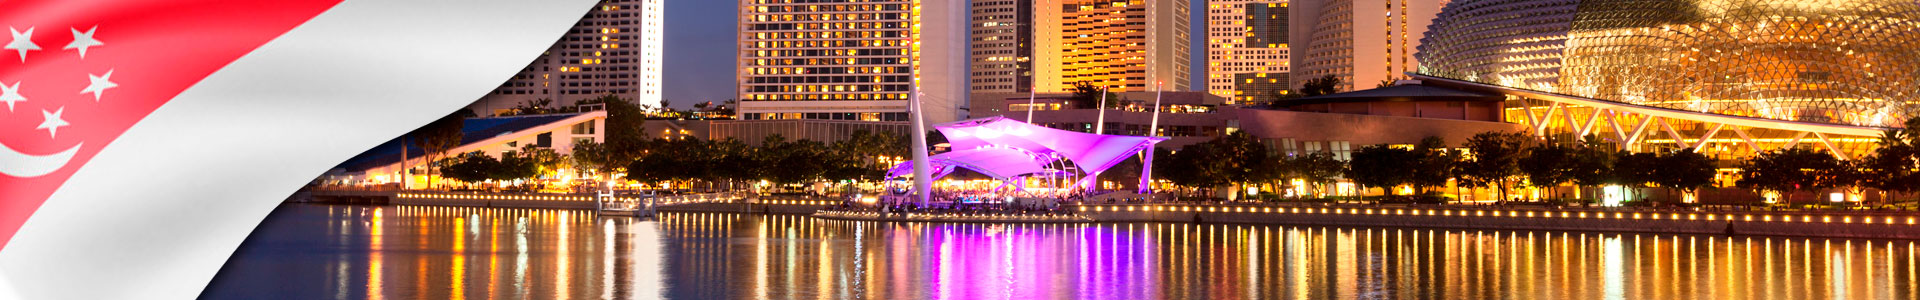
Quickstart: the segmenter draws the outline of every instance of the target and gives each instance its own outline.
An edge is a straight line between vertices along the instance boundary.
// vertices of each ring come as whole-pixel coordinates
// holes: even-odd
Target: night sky
[[[719,102],[734,97],[734,43],[736,39],[738,1],[720,0],[695,0],[691,1],[666,1],[666,12],[664,97],[676,108],[691,108],[694,103],[709,101]],[[1204,46],[1205,10],[1206,0],[1191,0],[1191,28],[1196,31],[1192,36],[1190,80],[1192,89],[1204,89],[1206,51]]]

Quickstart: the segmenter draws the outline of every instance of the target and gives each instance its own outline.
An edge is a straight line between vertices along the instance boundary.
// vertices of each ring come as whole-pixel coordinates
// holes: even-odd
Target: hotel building
[[[1062,57],[1062,0],[972,0],[971,92],[975,94],[989,93],[1061,92]]]
[[[1406,73],[1418,71],[1420,64],[1415,55],[1428,28],[1446,0],[1390,0],[1386,2],[1346,0],[1295,0],[1290,2],[1288,38],[1293,49],[1290,59],[1290,85],[1297,88],[1312,79],[1333,75],[1340,79],[1339,92],[1376,88],[1381,82],[1407,77]]]
[[[737,79],[741,120],[819,119],[824,120],[907,121],[909,95],[917,78],[929,122],[953,121],[963,117],[968,95],[968,2],[958,1],[885,0],[829,0],[807,1],[773,0],[740,0]]]
[[[1156,84],[1163,84],[1165,91],[1189,91],[1190,58],[1189,19],[1189,2],[1185,0],[1064,0],[1063,59],[1062,89],[1069,89],[1078,82],[1112,88],[1116,91],[1153,91]]]
[[[663,0],[603,0],[566,33],[546,52],[509,80],[469,107],[481,115],[493,115],[520,105],[542,99],[552,100],[550,107],[570,106],[580,100],[595,98],[610,94],[650,106],[659,106],[661,102],[663,46]]]
[[[1288,25],[1288,4],[1286,0],[1215,0],[1207,5],[1206,34],[1208,55],[1207,92],[1228,99],[1228,103],[1254,103],[1271,100],[1278,92],[1286,90],[1290,83],[1288,77],[1289,34]]]

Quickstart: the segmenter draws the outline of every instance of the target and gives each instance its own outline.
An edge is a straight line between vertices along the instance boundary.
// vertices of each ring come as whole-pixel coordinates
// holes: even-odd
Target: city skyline
[[[717,103],[736,97],[735,66],[738,58],[730,51],[715,51],[711,49],[732,49],[737,40],[739,5],[737,1],[668,1],[665,6],[666,12],[664,79],[663,99],[670,101],[670,106],[679,109],[691,108],[694,104],[710,101]],[[1206,88],[1207,60],[1202,49],[1206,49],[1205,33],[1193,32],[1188,35],[1190,54],[1188,82],[1194,91]],[[1194,31],[1205,30],[1199,21],[1206,18],[1206,1],[1191,1],[1187,10]]]

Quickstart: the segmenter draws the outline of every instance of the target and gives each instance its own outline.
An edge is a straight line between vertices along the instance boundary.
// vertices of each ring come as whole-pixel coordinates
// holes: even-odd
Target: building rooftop
[[[1300,98],[1279,102],[1280,106],[1338,103],[1389,102],[1461,101],[1472,102],[1490,102],[1501,101],[1505,99],[1504,95],[1474,92],[1448,88],[1416,84],[1404,84],[1380,88]]]
[[[553,114],[476,118],[467,119],[463,122],[461,146],[494,137],[509,134],[530,128],[563,120],[579,115],[581,113],[565,113],[563,114]],[[401,150],[402,137],[397,137],[370,149],[338,165],[333,169],[353,173],[361,172],[369,169],[398,163],[402,159]],[[419,157],[425,154],[425,150],[407,144],[405,157]]]

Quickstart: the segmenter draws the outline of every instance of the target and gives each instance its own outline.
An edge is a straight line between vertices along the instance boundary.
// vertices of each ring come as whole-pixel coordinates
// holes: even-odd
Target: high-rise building
[[[540,100],[550,100],[549,107],[569,106],[581,100],[601,97],[609,94],[645,105],[658,107],[661,103],[663,44],[663,0],[603,0],[557,41],[551,48],[508,81],[469,107],[482,115],[489,115]]]
[[[1258,101],[1268,101],[1286,88],[1289,83],[1288,78],[1289,33],[1287,0],[1214,0],[1207,5],[1207,21],[1208,71],[1207,92],[1229,99],[1230,104]]]
[[[1061,48],[1062,0],[972,0],[971,93],[1013,93],[1061,91]]]
[[[1340,79],[1339,92],[1376,88],[1381,82],[1407,77],[1406,73],[1419,71],[1419,62],[1415,57],[1421,39],[1446,0],[1391,0],[1383,1],[1329,0],[1291,0],[1289,14],[1289,39],[1293,50],[1290,54],[1290,77],[1293,87],[1299,87],[1309,80],[1330,75]]]
[[[930,123],[960,119],[968,96],[968,43],[967,1],[883,0],[740,0],[737,80],[741,120],[808,119],[883,121],[907,121],[909,94],[917,80]]]
[[[1189,21],[1189,2],[1185,0],[1065,0],[1063,4],[1063,89],[1070,89],[1074,84],[1084,83],[1112,88],[1116,91],[1151,91],[1159,83],[1168,91],[1189,91],[1190,58]]]

